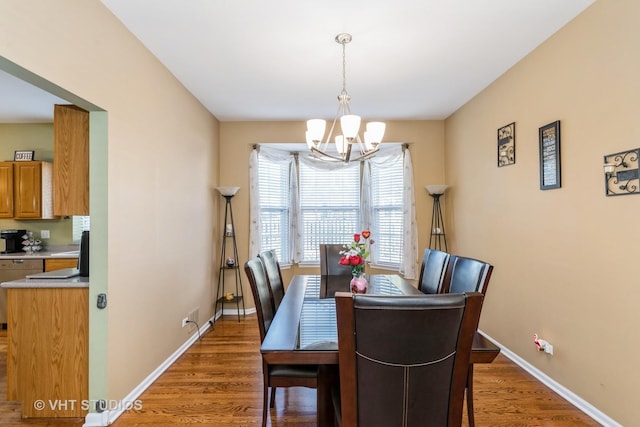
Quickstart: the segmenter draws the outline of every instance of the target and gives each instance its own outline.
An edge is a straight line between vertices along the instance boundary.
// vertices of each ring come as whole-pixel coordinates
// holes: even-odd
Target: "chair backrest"
[[[261,259],[265,269],[274,304],[274,310],[277,310],[283,298],[285,293],[281,271],[275,250],[270,250],[268,251],[264,251],[259,254],[259,258]]]
[[[248,277],[253,296],[257,314],[261,342],[263,341],[274,317],[275,313],[274,307],[265,270],[262,261],[258,256],[247,261],[244,266],[245,271]]]
[[[344,246],[341,244],[320,244],[320,273],[324,276],[328,275],[351,276],[352,274],[350,266],[340,265],[339,260],[343,257],[339,252],[344,250]]]
[[[442,292],[446,269],[450,258],[450,254],[445,252],[433,249],[427,248],[424,253],[422,261],[418,285],[418,289],[425,294],[436,294]]]
[[[474,292],[478,292],[485,295],[492,272],[493,266],[483,261],[471,258],[451,255],[445,278],[445,287],[444,292],[453,293]]]
[[[478,293],[398,296],[353,295],[341,292],[336,294],[340,380],[340,407],[342,427],[368,426],[461,426],[464,395],[473,338],[480,313],[483,295]]]

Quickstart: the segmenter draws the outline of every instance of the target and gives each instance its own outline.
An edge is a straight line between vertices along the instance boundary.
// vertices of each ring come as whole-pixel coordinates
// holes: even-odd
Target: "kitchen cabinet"
[[[54,150],[53,173],[53,213],[58,216],[71,215],[89,216],[89,112],[73,105],[54,105]]]
[[[43,259],[0,259],[0,283],[20,279],[30,274],[39,273],[43,271]],[[0,324],[7,324],[7,290],[4,288],[0,288]]]
[[[0,218],[13,218],[13,162],[0,162]]]
[[[45,259],[44,264],[44,270],[45,272],[58,270],[68,268],[78,268],[78,258],[51,258],[49,259]]]
[[[13,190],[14,198],[13,203],[15,219],[53,219],[52,190],[52,164],[47,162],[37,161],[28,161],[26,162],[13,162]]]
[[[88,287],[9,287],[8,292],[8,311],[9,315],[7,361],[7,399],[22,402],[22,418],[41,417],[84,417],[88,409],[81,404],[88,399],[88,356],[89,296]],[[58,401],[60,405],[48,404]],[[47,405],[40,405],[41,401]]]

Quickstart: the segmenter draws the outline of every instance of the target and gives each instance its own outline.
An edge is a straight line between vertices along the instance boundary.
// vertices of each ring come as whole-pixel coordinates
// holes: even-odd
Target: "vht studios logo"
[[[46,410],[59,411],[68,410],[72,411],[78,409],[86,411],[96,407],[96,404],[99,403],[102,410],[141,410],[143,406],[140,400],[131,401],[111,400],[102,400],[98,401],[94,400],[80,400],[70,399],[64,400],[59,399],[55,400],[35,400],[33,404],[34,408],[38,411]]]

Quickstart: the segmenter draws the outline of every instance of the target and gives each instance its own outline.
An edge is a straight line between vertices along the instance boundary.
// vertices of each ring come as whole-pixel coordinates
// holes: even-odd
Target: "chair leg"
[[[269,389],[266,377],[264,381],[263,394],[263,400],[262,427],[266,427],[267,423],[267,419],[268,411],[267,406]]]
[[[468,423],[469,427],[474,427],[475,425],[474,415],[473,398],[473,364],[469,364],[466,388],[467,414],[468,412]]]
[[[275,406],[275,401],[276,387],[271,387],[271,389],[270,402],[269,407],[272,408]]]

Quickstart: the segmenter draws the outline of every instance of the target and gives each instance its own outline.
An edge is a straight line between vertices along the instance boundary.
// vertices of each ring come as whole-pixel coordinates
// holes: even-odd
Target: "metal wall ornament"
[[[640,183],[639,164],[640,148],[630,150],[607,155],[604,156],[605,192],[606,196],[614,196],[636,194],[640,193]]]
[[[501,167],[515,164],[515,122],[514,122],[502,127],[497,130],[497,166]]]

